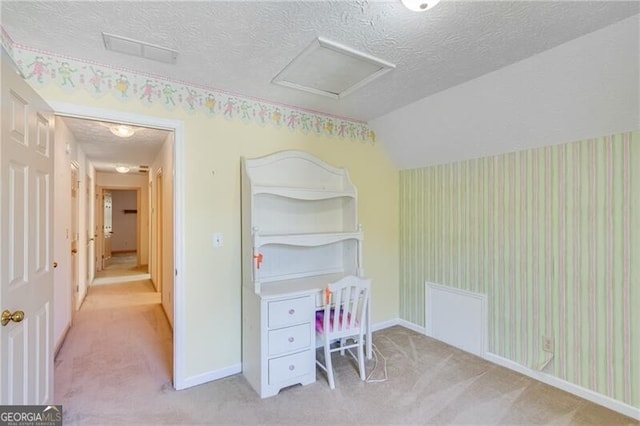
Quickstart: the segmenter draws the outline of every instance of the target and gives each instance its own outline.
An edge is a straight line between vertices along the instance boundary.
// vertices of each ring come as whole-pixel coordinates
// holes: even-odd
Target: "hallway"
[[[126,413],[143,413],[147,410],[140,403],[150,393],[154,394],[165,389],[172,390],[172,332],[160,304],[160,294],[156,293],[149,278],[122,283],[89,287],[87,296],[55,360],[55,402],[63,405],[65,424],[84,423],[104,423],[105,419],[114,415],[114,409]],[[119,275],[123,280],[123,270],[116,269],[103,275]],[[139,272],[129,271],[129,279],[138,277]]]
[[[107,264],[102,271],[96,273],[92,286],[97,286],[107,284],[124,283],[136,280],[142,281],[150,279],[149,269],[148,265],[142,265],[136,266],[137,258],[135,253],[114,253]],[[160,303],[160,296],[158,293],[158,303]]]

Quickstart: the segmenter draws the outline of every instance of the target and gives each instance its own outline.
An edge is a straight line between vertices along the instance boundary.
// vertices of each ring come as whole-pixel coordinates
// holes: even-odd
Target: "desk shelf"
[[[260,158],[242,160],[243,298],[243,373],[254,389],[263,397],[275,395],[284,387],[299,383],[306,384],[315,381],[315,348],[293,344],[294,352],[286,355],[291,358],[275,359],[273,354],[280,351],[281,343],[275,352],[273,338],[291,332],[293,340],[307,331],[306,323],[315,342],[315,308],[321,306],[321,293],[328,283],[336,281],[347,275],[363,275],[362,262],[363,233],[357,221],[357,190],[351,182],[346,169],[334,167],[309,154],[298,151],[284,151]],[[287,306],[297,304],[306,308],[290,308],[297,318],[304,317],[304,321],[283,329],[270,327],[268,319],[274,306]]]
[[[259,248],[265,245],[284,245],[308,247],[319,246],[337,243],[347,240],[355,240],[362,241],[363,237],[362,231],[354,232],[335,232],[300,234],[261,234],[257,232],[254,235],[254,248]]]

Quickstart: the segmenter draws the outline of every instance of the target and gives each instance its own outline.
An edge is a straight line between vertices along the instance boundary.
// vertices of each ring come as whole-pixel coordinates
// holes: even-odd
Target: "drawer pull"
[[[293,371],[295,369],[295,365],[290,365],[289,368],[290,371]]]
[[[295,308],[294,310],[293,308],[288,311],[288,312],[290,315],[294,315],[295,313]]]
[[[294,337],[289,337],[288,340],[291,344],[292,343],[294,342]]]

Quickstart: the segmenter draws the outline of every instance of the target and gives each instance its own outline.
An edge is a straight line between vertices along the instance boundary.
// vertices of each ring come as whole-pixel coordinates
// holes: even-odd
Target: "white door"
[[[103,269],[109,266],[111,262],[112,253],[111,242],[111,238],[113,234],[112,217],[112,196],[111,192],[104,191],[103,196],[103,233],[104,237],[103,260]]]
[[[71,290],[71,314],[72,324],[75,319],[75,315],[79,302],[79,267],[78,258],[79,230],[79,221],[78,217],[79,213],[79,165],[73,161],[71,164],[71,180],[70,184],[71,196],[71,205],[70,209],[71,213]]]
[[[10,61],[3,52],[1,82],[1,100],[2,104],[0,158],[0,307],[2,313],[2,325],[0,329],[0,405],[27,404],[50,404],[53,399],[53,322],[52,318],[53,294],[52,196],[53,186],[53,114],[50,108],[12,68]]]

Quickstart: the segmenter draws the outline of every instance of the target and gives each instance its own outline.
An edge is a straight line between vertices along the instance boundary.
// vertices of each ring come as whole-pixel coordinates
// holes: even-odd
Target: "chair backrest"
[[[364,328],[364,324],[365,316],[370,297],[370,292],[371,280],[364,278],[353,276],[347,276],[336,282],[329,284],[328,288],[330,292],[330,302],[325,301],[323,324],[324,332],[331,338],[340,338],[345,336],[362,335]]]

